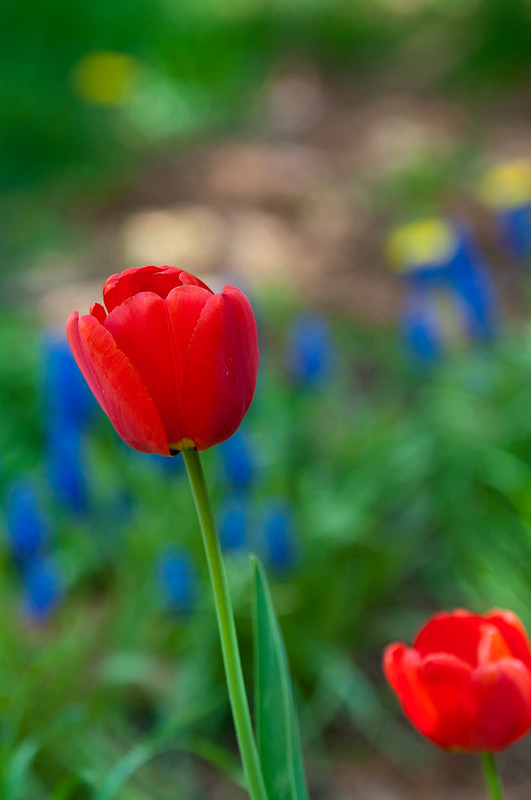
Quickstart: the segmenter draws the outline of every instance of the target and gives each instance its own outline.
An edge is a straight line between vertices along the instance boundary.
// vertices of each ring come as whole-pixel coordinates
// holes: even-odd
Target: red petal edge
[[[143,452],[159,454],[169,456],[168,444],[160,416],[153,400],[130,361],[117,347],[110,333],[91,314],[79,317],[77,310],[69,316],[67,323],[67,335],[75,359],[90,388],[122,439],[132,447]]]
[[[238,289],[229,286],[224,288],[222,293],[211,296],[204,307],[191,340],[184,372],[182,405],[190,437],[195,443],[198,450],[202,451],[225,440],[236,431],[249,407],[255,391],[259,357],[256,324],[251,306],[245,295]]]
[[[531,672],[531,647],[528,635],[520,619],[511,611],[499,609],[494,609],[485,616],[486,620],[497,628],[510,649],[512,656],[520,660]]]
[[[167,297],[171,290],[183,285],[195,285],[207,290],[211,294],[211,290],[201,281],[193,275],[178,268],[165,265],[161,266],[148,265],[140,268],[129,268],[120,273],[110,276],[103,286],[103,297],[106,308],[110,312],[126,300],[142,292],[153,292],[163,299]]]

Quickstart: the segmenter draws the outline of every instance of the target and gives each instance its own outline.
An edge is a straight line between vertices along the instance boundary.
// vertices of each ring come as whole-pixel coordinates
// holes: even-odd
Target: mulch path
[[[45,321],[61,321],[69,310],[91,300],[106,275],[132,265],[163,263],[178,265],[211,281],[215,287],[231,281],[249,290],[268,282],[286,286],[315,307],[342,312],[374,326],[394,323],[402,306],[402,282],[389,270],[384,254],[387,231],[398,219],[401,210],[379,207],[378,188],[393,169],[407,169],[421,151],[441,160],[464,142],[472,142],[480,129],[485,162],[529,153],[531,118],[528,99],[516,98],[482,113],[441,98],[384,87],[379,91],[331,82],[306,67],[281,75],[266,88],[253,115],[253,133],[205,143],[163,155],[99,206],[81,210],[77,223],[87,238],[83,246],[72,252],[45,254],[32,270],[34,291],[41,300]],[[440,198],[440,211],[458,215],[478,233],[505,307],[512,315],[524,313],[520,288],[522,271],[504,257],[495,238],[492,219],[476,198],[474,185],[454,189]]]

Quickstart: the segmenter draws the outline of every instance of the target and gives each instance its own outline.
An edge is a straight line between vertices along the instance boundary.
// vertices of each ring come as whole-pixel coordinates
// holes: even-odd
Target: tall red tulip
[[[450,613],[442,612],[433,617],[419,632],[411,649],[402,643],[390,644],[385,651],[383,665],[385,676],[399,699],[405,714],[420,732],[442,748],[472,752],[502,750],[526,735],[531,727],[531,652],[529,639],[520,620],[510,611],[494,610],[482,617],[461,609]]]
[[[192,446],[201,451],[226,439],[238,428],[252,400],[256,383],[258,356],[256,324],[249,301],[239,289],[229,286],[217,295],[191,274],[170,266],[131,268],[108,279],[103,288],[104,307],[96,302],[88,315],[71,314],[67,323],[68,339],[78,365],[95,396],[119,434],[130,446],[141,451],[169,455]]]

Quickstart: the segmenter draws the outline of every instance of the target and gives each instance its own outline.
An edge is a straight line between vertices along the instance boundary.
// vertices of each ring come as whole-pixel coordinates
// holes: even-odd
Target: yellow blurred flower
[[[448,262],[455,250],[457,243],[456,235],[449,224],[443,220],[433,218],[413,222],[402,226],[393,231],[389,237],[387,245],[387,255],[392,266],[396,271],[404,273],[430,265],[437,266],[442,266]]]
[[[75,64],[72,73],[72,81],[77,94],[88,103],[106,106],[123,106],[127,104],[130,98],[139,73],[139,62],[134,58],[123,53],[108,51],[96,51],[86,55]]]
[[[522,158],[506,162],[491,169],[484,177],[479,188],[480,197],[484,203],[494,208],[509,208],[518,207],[531,202],[531,159]]]

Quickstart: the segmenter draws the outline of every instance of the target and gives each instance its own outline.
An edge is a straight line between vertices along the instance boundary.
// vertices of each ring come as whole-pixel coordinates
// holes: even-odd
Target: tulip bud
[[[387,679],[400,701],[405,714],[413,725],[432,742],[446,749],[473,752],[502,750],[525,736],[531,728],[531,650],[528,636],[519,619],[510,611],[494,610],[482,617],[463,610],[438,613],[420,630],[411,649],[402,643],[391,644],[385,649],[383,667]]]
[[[67,324],[68,338],[77,363],[96,398],[125,442],[137,450],[169,456],[189,447],[202,451],[225,440],[236,431],[249,407],[255,390],[258,362],[257,329],[250,303],[239,289],[228,286],[218,295],[192,275],[172,267],[147,266],[127,270],[108,279],[103,288],[104,307],[96,302],[87,315],[70,314]]]

